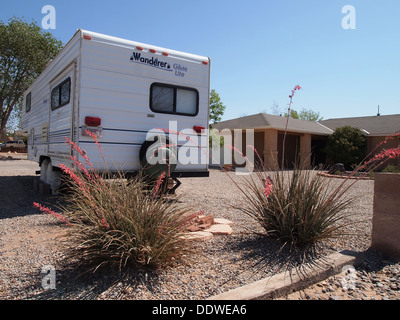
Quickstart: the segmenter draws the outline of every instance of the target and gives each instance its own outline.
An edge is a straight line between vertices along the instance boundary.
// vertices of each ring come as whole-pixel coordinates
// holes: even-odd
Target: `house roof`
[[[218,130],[229,129],[270,129],[285,130],[287,117],[265,114],[267,113],[260,113],[253,115],[247,116],[221,122],[217,124],[211,125]],[[309,133],[319,135],[330,135],[333,131],[324,125],[317,122],[297,119],[289,118],[288,124],[287,131],[292,132],[305,133]]]
[[[381,136],[390,135],[395,133],[400,132],[400,114],[396,114],[392,115],[370,116],[362,117],[342,118],[328,119],[319,122],[334,131],[337,127],[348,126],[355,127],[363,131],[366,135],[371,136]]]

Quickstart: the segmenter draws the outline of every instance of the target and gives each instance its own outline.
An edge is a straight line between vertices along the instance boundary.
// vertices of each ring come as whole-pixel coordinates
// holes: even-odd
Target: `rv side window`
[[[26,107],[25,111],[28,112],[31,110],[31,93],[29,93],[26,97]]]
[[[197,98],[198,100],[197,91],[192,90],[178,89],[176,91],[176,111],[177,113],[194,115],[197,114]]]
[[[174,114],[183,115],[193,116],[197,115],[198,111],[199,99],[198,91],[196,89],[157,83],[152,83],[150,90],[150,109],[154,112]]]
[[[68,78],[51,90],[51,109],[53,110],[63,106],[69,103],[70,101],[71,82],[71,78]]]
[[[173,113],[174,109],[174,89],[169,87],[154,85],[152,88],[151,94],[152,98],[151,102],[151,106],[154,111],[158,112]]]

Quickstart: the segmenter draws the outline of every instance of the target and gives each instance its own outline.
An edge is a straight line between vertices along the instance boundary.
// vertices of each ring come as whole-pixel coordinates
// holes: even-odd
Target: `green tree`
[[[367,146],[366,139],[363,133],[359,129],[348,126],[344,126],[336,129],[333,134],[328,137],[327,145],[324,150],[326,154],[333,162],[338,163],[342,163],[349,169],[351,169],[353,165],[360,163],[366,155],[366,150]]]
[[[291,109],[290,112],[290,118],[297,119],[299,119],[299,115],[297,111],[293,109]],[[286,116],[288,115],[286,111],[284,114],[284,117],[288,117]]]
[[[299,118],[304,120],[313,121],[320,121],[324,118],[322,117],[321,117],[319,112],[316,112],[310,109],[306,110],[308,109],[303,108],[300,112],[299,114]]]
[[[209,121],[213,121],[213,123],[217,123],[221,121],[226,107],[222,102],[220,97],[218,93],[213,89],[212,89],[210,93],[210,102]]]
[[[51,33],[45,32],[33,21],[29,24],[21,19],[15,17],[10,19],[8,25],[0,20],[0,137],[4,132],[8,121],[14,109],[18,110],[21,106],[24,92],[29,86],[40,74],[44,69],[49,61],[56,56],[63,46],[62,42],[54,38]]]
[[[290,117],[295,119],[299,119],[311,121],[320,121],[324,118],[322,117],[321,117],[319,112],[316,112],[310,109],[306,110],[308,109],[303,108],[300,112],[295,111],[297,110],[291,109],[290,113]],[[287,113],[285,113],[285,118],[287,115]]]

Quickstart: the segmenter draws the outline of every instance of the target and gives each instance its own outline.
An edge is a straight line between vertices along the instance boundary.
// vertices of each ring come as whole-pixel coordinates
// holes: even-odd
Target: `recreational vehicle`
[[[136,173],[155,158],[161,164],[157,157],[160,147],[150,149],[157,143],[166,143],[162,146],[168,153],[168,168],[172,177],[197,176],[208,176],[208,135],[210,72],[210,58],[132,41],[79,29],[72,38],[24,94],[24,105],[22,115],[22,127],[28,134],[28,159],[39,162],[41,180],[51,185],[53,191],[58,188],[60,177],[60,164],[74,167],[73,156],[83,161],[80,154],[65,141],[70,141],[85,151],[95,169]],[[105,162],[94,141],[93,134],[97,137],[103,151]]]

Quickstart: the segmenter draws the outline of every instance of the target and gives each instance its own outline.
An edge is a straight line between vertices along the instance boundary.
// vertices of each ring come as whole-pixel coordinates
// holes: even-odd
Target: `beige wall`
[[[281,164],[283,136],[284,132],[281,132],[275,129],[267,129],[263,130],[255,131],[254,145],[260,156],[262,157],[267,168],[274,168],[278,163]],[[299,157],[301,161],[306,161],[307,164],[310,164],[311,158],[311,134],[289,133],[286,135],[285,151],[287,162],[286,160],[285,166],[291,167],[293,162]]]
[[[373,215],[372,238],[372,248],[380,251],[392,257],[400,260],[400,178],[400,174],[386,173],[377,173],[374,177],[374,198]]]
[[[263,148],[264,161],[267,168],[272,168],[277,165],[278,155],[278,131],[274,129],[268,129],[264,131],[264,150]]]

